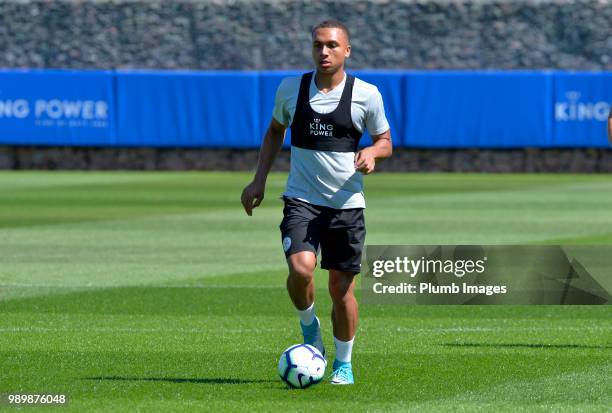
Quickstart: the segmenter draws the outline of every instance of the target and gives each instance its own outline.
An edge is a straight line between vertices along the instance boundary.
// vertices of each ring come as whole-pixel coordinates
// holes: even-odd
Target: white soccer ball
[[[305,344],[298,344],[290,347],[283,352],[280,358],[278,366],[278,373],[282,381],[292,388],[304,389],[318,383],[323,379],[325,371],[326,363],[325,359],[322,355],[315,347]]]

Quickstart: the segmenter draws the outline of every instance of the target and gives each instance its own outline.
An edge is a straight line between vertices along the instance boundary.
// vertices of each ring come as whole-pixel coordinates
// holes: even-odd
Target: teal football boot
[[[331,384],[338,385],[343,385],[354,384],[354,378],[352,370],[352,366],[350,362],[340,362],[336,359],[333,364],[333,371],[331,377]]]

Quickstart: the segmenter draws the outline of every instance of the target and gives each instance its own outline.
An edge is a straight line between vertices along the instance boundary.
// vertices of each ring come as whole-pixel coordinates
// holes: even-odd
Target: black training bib
[[[351,115],[351,106],[352,94],[355,77],[347,74],[345,85],[340,101],[335,110],[327,114],[321,114],[316,112],[311,108],[309,100],[309,90],[312,77],[314,73],[310,72],[303,75],[301,80],[294,118],[291,125],[291,145],[300,148],[314,150],[342,152],[356,152],[362,133],[353,126]]]

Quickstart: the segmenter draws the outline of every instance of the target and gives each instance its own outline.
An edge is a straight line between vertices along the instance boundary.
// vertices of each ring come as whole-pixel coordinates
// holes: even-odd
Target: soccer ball
[[[283,352],[280,358],[278,366],[278,373],[282,381],[292,388],[304,389],[320,382],[323,378],[325,371],[326,363],[325,359],[322,355],[315,347],[305,344],[298,344],[290,347]]]

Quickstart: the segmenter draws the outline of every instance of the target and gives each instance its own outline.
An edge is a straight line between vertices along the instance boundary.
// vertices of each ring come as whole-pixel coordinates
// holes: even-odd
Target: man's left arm
[[[389,128],[387,131],[380,134],[372,136],[373,145],[372,145],[362,149],[355,155],[355,169],[367,175],[375,171],[376,161],[390,157],[392,154],[392,144],[390,130]]]

